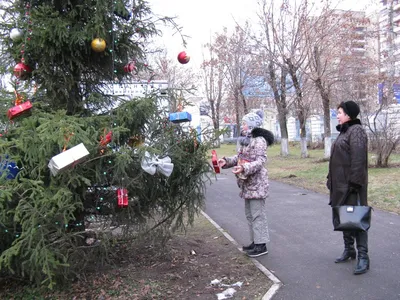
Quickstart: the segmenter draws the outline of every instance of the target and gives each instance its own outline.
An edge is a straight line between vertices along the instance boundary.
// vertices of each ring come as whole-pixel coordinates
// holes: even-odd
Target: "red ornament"
[[[128,193],[127,189],[123,188],[118,188],[117,191],[118,207],[127,207],[128,205]]]
[[[126,73],[130,73],[134,71],[136,69],[135,64],[133,61],[131,62],[130,62],[126,65],[124,66],[124,70]]]
[[[9,119],[10,120],[11,120],[19,116],[29,113],[32,107],[32,105],[30,101],[27,101],[23,103],[15,106],[9,109],[7,114]]]
[[[18,78],[23,80],[27,78],[32,71],[32,69],[27,65],[22,62],[19,62],[14,68],[14,75]]]
[[[101,136],[100,144],[101,146],[105,146],[111,142],[112,140],[112,131],[109,131],[106,135],[105,132],[107,131],[104,131],[105,136]]]
[[[218,164],[218,160],[216,151],[214,150],[212,150],[212,163],[216,174],[220,173],[220,168]]]
[[[185,64],[189,62],[190,60],[190,56],[187,55],[185,51],[183,51],[179,53],[177,58],[178,60],[181,64]]]

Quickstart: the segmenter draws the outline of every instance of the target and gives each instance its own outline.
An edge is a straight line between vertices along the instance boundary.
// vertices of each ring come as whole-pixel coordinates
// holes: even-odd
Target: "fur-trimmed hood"
[[[251,132],[251,136],[254,137],[263,137],[266,141],[268,146],[272,145],[274,142],[274,136],[272,132],[268,130],[261,128],[254,128]]]

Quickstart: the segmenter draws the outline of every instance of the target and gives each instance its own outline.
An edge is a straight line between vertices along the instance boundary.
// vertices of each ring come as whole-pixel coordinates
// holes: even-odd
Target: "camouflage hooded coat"
[[[272,132],[261,128],[254,128],[251,132],[250,140],[248,145],[239,145],[238,150],[238,154],[232,157],[224,157],[226,164],[223,168],[230,168],[236,166],[241,158],[246,161],[243,165],[243,175],[247,178],[245,179],[238,178],[237,182],[240,189],[240,196],[244,199],[262,199],[268,197],[269,193],[268,173],[265,167],[265,164],[267,160],[267,147],[273,143],[274,139]]]

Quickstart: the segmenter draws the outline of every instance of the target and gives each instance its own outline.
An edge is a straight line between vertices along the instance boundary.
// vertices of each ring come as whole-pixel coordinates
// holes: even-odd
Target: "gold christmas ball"
[[[96,52],[102,52],[104,51],[106,47],[106,43],[104,39],[99,38],[95,38],[91,43],[91,48]]]

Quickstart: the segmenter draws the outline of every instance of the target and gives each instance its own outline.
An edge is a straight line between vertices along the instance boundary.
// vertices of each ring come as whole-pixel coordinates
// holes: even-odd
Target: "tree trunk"
[[[307,142],[306,131],[306,121],[305,116],[303,112],[303,110],[299,110],[298,116],[300,124],[300,129],[301,147],[301,158],[307,158],[308,156]]]
[[[324,152],[324,156],[325,158],[329,158],[331,154],[331,138],[330,117],[330,104],[329,93],[323,86],[321,78],[318,78],[315,82],[316,85],[322,99],[324,118],[324,137],[325,135],[324,141],[325,139],[324,147],[325,151]]]
[[[325,137],[324,140],[324,157],[326,158],[330,158],[331,152],[332,142],[332,138],[330,137]]]
[[[377,161],[376,165],[377,167],[386,168],[389,166],[389,159],[391,155],[391,154],[395,148],[395,143],[388,141],[387,140],[383,142],[377,150]]]
[[[241,123],[239,111],[239,106],[238,91],[236,90],[235,89],[234,94],[235,109],[236,121],[236,128],[237,126],[236,135],[237,137],[240,136],[240,127]]]
[[[248,109],[245,97],[244,97],[241,87],[238,92],[238,95],[242,100],[244,112],[244,114],[247,114],[249,112]]]
[[[209,102],[210,103],[211,115],[212,120],[214,129],[217,130],[218,130],[218,127],[216,115],[215,102],[214,100],[210,99]]]
[[[289,71],[296,93],[296,102],[297,116],[299,120],[300,124],[301,149],[301,158],[308,158],[308,153],[306,135],[306,114],[305,109],[303,103],[303,98],[302,89],[296,73],[296,69],[290,59],[287,59],[286,62],[288,66]]]
[[[281,106],[283,105],[279,101],[279,105],[277,102],[278,114],[278,121],[280,126],[281,140],[281,151],[280,155],[285,157],[289,155],[288,140],[287,122],[286,113],[285,114],[286,108]]]
[[[68,96],[67,103],[67,110],[66,114],[69,115],[73,115],[81,108],[82,100],[80,94],[80,90],[78,85],[78,81],[76,81],[73,85]]]
[[[280,127],[281,137],[281,156],[285,157],[289,155],[288,140],[287,121],[286,92],[286,77],[287,71],[283,68],[281,69],[280,84],[280,94],[277,82],[276,73],[274,69],[274,65],[271,61],[268,66],[268,82],[270,86],[273,91],[275,103],[276,103],[278,112],[278,119]]]

